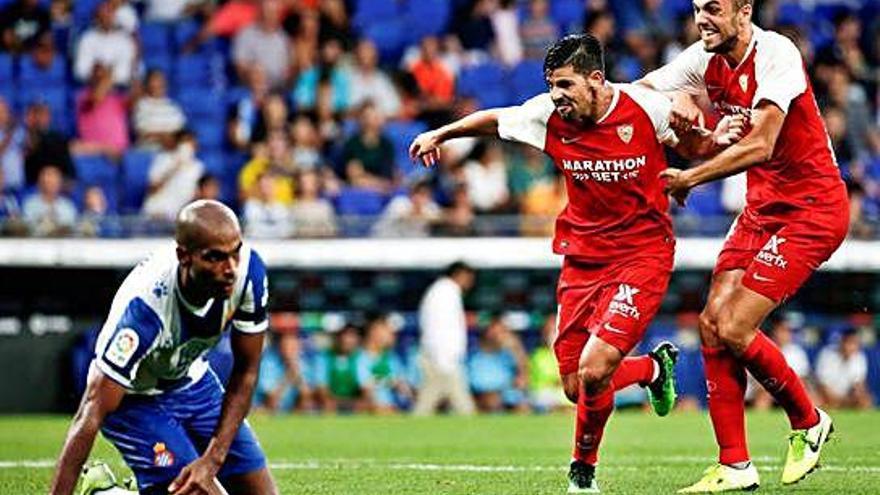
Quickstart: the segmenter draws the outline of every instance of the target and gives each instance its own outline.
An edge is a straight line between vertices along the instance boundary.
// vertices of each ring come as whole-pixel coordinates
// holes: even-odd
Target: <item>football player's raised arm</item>
[[[107,414],[117,409],[125,394],[124,388],[106,375],[96,366],[91,366],[87,386],[79,407],[70,427],[56,467],[50,490],[51,495],[68,495],[73,493],[80,471],[90,452],[98,432]]]
[[[419,135],[414,139],[409,148],[410,157],[414,160],[419,159],[425,167],[429,167],[435,164],[439,159],[440,145],[449,140],[462,137],[491,136],[497,135],[498,129],[498,117],[499,109],[488,109],[475,112],[451,123],[434,130],[425,132]]]
[[[685,132],[679,134],[679,143],[672,148],[680,155],[689,159],[708,158],[713,156],[742,138],[745,131],[745,118],[739,114],[734,116],[726,116],[717,124],[715,129],[711,131],[698,126],[692,126]]]

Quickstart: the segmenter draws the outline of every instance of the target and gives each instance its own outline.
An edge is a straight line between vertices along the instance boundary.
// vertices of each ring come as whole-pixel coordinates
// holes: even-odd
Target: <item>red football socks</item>
[[[774,398],[779,405],[786,411],[790,421],[792,429],[805,429],[814,426],[819,420],[818,414],[801,381],[794,371],[787,363],[780,349],[763,332],[758,331],[756,337],[747,348],[741,357],[741,361],[755,378]]]
[[[573,455],[575,459],[591,465],[596,465],[598,458],[598,451],[605,425],[613,409],[613,401],[614,391],[610,386],[596,395],[588,395],[581,390],[577,406],[577,414],[575,430],[575,443]]]
[[[715,436],[720,449],[719,462],[728,465],[749,460],[749,455],[746,441],[744,396],[746,388],[745,368],[727,348],[715,348],[703,347],[702,352],[708,391],[708,405]]]
[[[642,356],[624,358],[613,375],[611,381],[611,387],[615,392],[636,383],[645,386],[651,382],[654,376],[654,369],[655,363],[654,359],[647,355]]]

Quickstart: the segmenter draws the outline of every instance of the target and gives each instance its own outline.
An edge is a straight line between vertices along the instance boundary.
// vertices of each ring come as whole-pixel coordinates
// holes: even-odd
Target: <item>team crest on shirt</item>
[[[113,339],[108,346],[105,354],[108,361],[116,366],[123,367],[127,365],[137,349],[139,342],[138,334],[132,328],[123,328],[117,332]]]
[[[741,74],[738,80],[740,88],[741,88],[743,92],[747,92],[748,84],[748,75],[746,74]]]
[[[624,143],[629,144],[633,136],[634,130],[632,124],[625,124],[617,127],[617,133],[620,138]]]
[[[158,442],[153,446],[154,456],[154,465],[158,467],[168,467],[173,465],[175,458],[173,453],[169,450],[164,442]]]

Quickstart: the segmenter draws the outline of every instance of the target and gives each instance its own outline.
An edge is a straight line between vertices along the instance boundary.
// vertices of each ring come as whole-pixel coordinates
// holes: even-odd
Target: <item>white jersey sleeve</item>
[[[547,123],[555,108],[549,93],[543,93],[528,100],[519,106],[501,108],[498,117],[498,134],[502,139],[524,143],[544,151],[547,131]]]
[[[701,41],[697,41],[681,53],[669,63],[647,74],[644,78],[656,91],[681,91],[691,94],[699,94],[705,91],[704,75],[707,69],[712,54],[706,52]]]
[[[763,100],[768,100],[778,106],[787,114],[791,101],[807,90],[807,81],[800,52],[791,40],[777,33],[766,31],[756,46],[755,61],[755,74],[757,89],[752,102],[753,109]]]
[[[233,329],[245,333],[257,333],[265,331],[268,327],[268,315],[267,311],[268,299],[268,282],[265,265],[261,258],[254,250],[250,250],[250,258],[248,262],[248,270],[239,305],[232,318]]]
[[[669,122],[669,118],[672,108],[672,103],[668,98],[658,92],[636,84],[621,84],[615,85],[619,90],[624,92],[632,98],[647,114],[653,125],[656,136],[659,142],[671,146],[677,145],[679,141]]]

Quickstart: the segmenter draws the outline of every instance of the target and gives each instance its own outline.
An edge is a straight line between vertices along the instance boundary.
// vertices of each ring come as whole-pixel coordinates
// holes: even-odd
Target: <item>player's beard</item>
[[[707,52],[720,54],[724,54],[728,53],[733,50],[736,44],[738,37],[736,33],[734,33],[722,41],[717,45],[713,47],[704,47]]]

